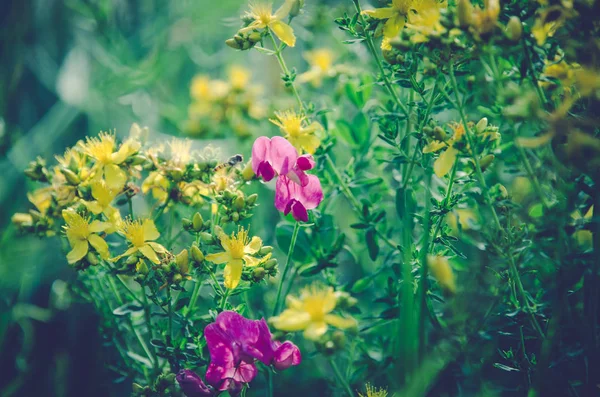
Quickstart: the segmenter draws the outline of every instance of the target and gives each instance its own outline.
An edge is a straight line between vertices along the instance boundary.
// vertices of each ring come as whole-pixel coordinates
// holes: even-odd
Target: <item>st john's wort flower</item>
[[[127,220],[122,222],[121,231],[129,242],[131,246],[126,252],[112,260],[117,260],[124,256],[130,256],[137,252],[140,253],[155,264],[159,264],[160,260],[157,254],[163,254],[167,252],[167,249],[159,243],[153,242],[161,236],[154,223],[151,219],[142,220]]]
[[[253,145],[252,152],[252,168],[255,174],[267,182],[271,180],[278,175],[285,176],[297,183],[303,186],[307,185],[309,180],[305,171],[312,169],[315,163],[311,155],[305,155],[299,156],[297,151],[291,143],[284,138],[276,136],[271,139],[263,136],[256,139]]]
[[[301,186],[284,176],[279,177],[276,184],[275,207],[286,215],[291,212],[294,218],[298,221],[308,222],[308,210],[314,209],[319,205],[323,198],[323,193],[320,182],[318,177],[314,175],[307,175],[308,182],[305,186]]]
[[[256,266],[260,263],[260,259],[255,256],[262,246],[262,241],[259,237],[255,236],[249,239],[248,231],[240,227],[237,232],[230,235],[222,234],[220,238],[221,245],[224,251],[207,255],[206,259],[217,264],[225,264],[224,275],[224,286],[230,289],[234,289],[239,283],[241,279],[244,264],[247,266]]]
[[[97,234],[103,232],[109,227],[109,224],[97,220],[91,221],[83,217],[73,210],[63,210],[62,214],[66,224],[64,227],[67,238],[72,249],[67,255],[68,264],[74,264],[86,256],[89,250],[90,245],[94,248],[101,258],[106,259],[110,258],[108,245],[104,239]]]
[[[286,301],[288,308],[282,312],[279,316],[271,318],[270,322],[278,329],[291,332],[304,330],[304,337],[311,340],[317,340],[327,332],[329,325],[342,329],[356,327],[357,323],[355,319],[342,317],[332,313],[338,303],[338,296],[332,287],[321,287],[317,285],[313,285],[304,289],[299,299],[288,294]]]
[[[184,394],[188,397],[194,397],[211,396],[215,395],[214,389],[210,386],[205,385],[201,378],[197,374],[190,370],[184,369],[177,374],[176,379],[180,386]]]
[[[276,119],[270,119],[271,122],[279,127],[281,131],[293,146],[300,152],[304,151],[309,154],[313,154],[320,145],[321,140],[317,134],[323,130],[322,125],[315,121],[308,123],[305,116],[293,110],[279,112],[275,112]]]
[[[289,14],[295,4],[295,0],[286,0],[282,6],[273,14],[272,3],[264,2],[254,3],[250,5],[250,10],[245,17],[253,21],[245,28],[240,29],[239,33],[245,33],[250,32],[255,29],[262,29],[269,28],[282,42],[291,47],[295,47],[296,38],[292,28],[283,21]]]
[[[225,311],[218,315],[215,322],[208,325],[204,331],[211,359],[206,375],[206,381],[220,391],[229,390],[230,394],[235,395],[243,388],[243,384],[251,382],[256,375],[257,371],[255,360],[259,360],[266,365],[272,365],[279,370],[286,369],[301,362],[301,353],[293,343],[287,341],[282,344],[273,340],[265,320],[250,320],[232,311]]]

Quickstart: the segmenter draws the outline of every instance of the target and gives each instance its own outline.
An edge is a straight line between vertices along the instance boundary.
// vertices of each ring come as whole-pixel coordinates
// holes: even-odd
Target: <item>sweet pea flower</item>
[[[286,215],[292,212],[293,217],[298,221],[308,222],[308,210],[316,208],[323,199],[323,193],[320,182],[318,177],[314,175],[307,175],[308,182],[304,187],[292,182],[289,178],[282,176],[279,177],[276,184],[275,207]]]
[[[201,378],[197,374],[190,370],[184,369],[177,374],[176,379],[180,386],[184,394],[188,397],[215,396],[214,389],[210,386],[205,385]]]
[[[252,152],[252,168],[255,174],[267,182],[271,180],[276,176],[286,176],[298,184],[304,186],[308,184],[308,177],[305,172],[313,168],[315,163],[311,155],[305,155],[299,156],[297,150],[289,141],[282,137],[277,136],[270,139],[264,136],[256,139],[253,145]]]
[[[224,311],[218,315],[215,322],[207,325],[204,332],[211,359],[206,375],[206,381],[220,391],[228,390],[232,395],[236,395],[243,389],[243,384],[251,382],[257,374],[255,360],[259,360],[266,365],[272,365],[279,371],[301,363],[300,350],[292,343],[288,341],[283,343],[272,340],[272,336],[265,320],[250,320],[232,311]]]

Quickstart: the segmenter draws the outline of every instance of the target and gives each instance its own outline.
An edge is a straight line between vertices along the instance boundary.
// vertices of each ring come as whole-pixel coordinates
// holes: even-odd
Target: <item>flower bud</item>
[[[199,248],[195,245],[194,244],[191,248],[191,254],[192,258],[197,264],[201,264],[203,262],[205,258],[203,254]]]
[[[215,236],[219,238],[224,234],[225,234],[221,226],[217,225],[215,226],[214,227],[214,232]]]
[[[260,41],[262,37],[262,35],[260,32],[256,31],[253,32],[252,32],[248,35],[248,39],[249,43],[251,43],[252,46]]]
[[[485,117],[484,116],[476,125],[476,132],[479,133],[479,134],[484,132],[488,125],[488,119]]]
[[[93,266],[97,266],[100,262],[97,255],[92,253],[93,252],[89,252],[86,256],[86,260]]]
[[[447,138],[447,135],[443,128],[438,126],[436,126],[433,130],[433,135],[434,139],[444,142]]]
[[[239,211],[245,208],[245,202],[244,197],[240,196],[239,196],[234,200],[233,204],[233,208]]]
[[[343,350],[345,346],[346,340],[346,338],[344,332],[338,330],[334,332],[333,332],[331,341],[332,340],[338,350]]]
[[[174,284],[178,284],[182,282],[183,278],[181,274],[177,273],[173,275],[172,279],[172,283]]]
[[[146,157],[143,156],[138,154],[130,158],[129,163],[132,165],[141,165],[145,163],[147,161]]]
[[[176,379],[180,387],[183,392],[187,397],[210,396],[214,395],[214,392],[211,386],[206,386],[200,377],[195,373],[188,369],[184,369],[177,374]]]
[[[197,232],[201,231],[202,227],[204,223],[203,219],[200,213],[198,212],[196,212],[193,216],[192,220],[192,224],[193,230]]]
[[[255,175],[255,174],[252,168],[252,163],[250,160],[245,166],[241,173],[242,176],[245,181],[249,181],[253,179]]]
[[[139,259],[139,260],[136,265],[136,272],[143,275],[147,275],[149,273],[149,269],[144,259]]]
[[[468,27],[472,24],[474,11],[470,0],[457,0],[457,7],[458,25],[462,28]]]
[[[274,269],[277,265],[277,261],[274,257],[273,259],[270,259],[263,264],[263,266],[266,270],[270,270]]]
[[[273,367],[277,370],[284,370],[292,366],[297,365],[301,363],[302,359],[300,351],[296,345],[289,341],[286,341],[278,347],[274,354],[272,362]]]
[[[271,246],[262,246],[258,252],[259,254],[263,256],[268,254],[272,252],[273,251],[273,247]]]
[[[485,156],[480,160],[480,167],[482,171],[485,171],[492,163],[495,158],[496,157],[492,154],[489,154]]]
[[[242,47],[234,38],[230,38],[225,41],[226,45],[234,49],[238,49],[238,50],[242,49]]]
[[[200,237],[200,240],[203,242],[208,244],[213,242],[213,235],[207,232],[201,232],[199,233]]]
[[[454,274],[452,270],[447,257],[440,256],[428,255],[427,260],[430,272],[444,290],[453,294],[456,292],[456,286],[455,281]]]
[[[522,35],[523,30],[521,20],[516,16],[512,16],[509,20],[506,27],[506,35],[508,39],[514,42],[518,42]]]
[[[180,253],[175,256],[175,261],[178,269],[181,274],[187,274],[189,270],[189,255],[187,250],[183,249]]]
[[[260,267],[256,267],[253,269],[252,276],[255,281],[259,281],[263,279],[265,277],[266,273],[264,268]]]
[[[233,212],[230,216],[231,220],[234,222],[238,222],[240,218],[240,216],[238,212]]]
[[[185,230],[192,230],[193,226],[193,224],[191,220],[187,218],[182,218],[182,225]]]
[[[288,15],[291,17],[295,17],[299,15],[302,11],[302,9],[304,6],[304,0],[289,0],[287,1],[291,1],[292,5]]]
[[[255,204],[257,200],[258,196],[256,193],[247,197],[246,201],[249,207]]]
[[[67,180],[71,185],[78,185],[81,181],[77,175],[72,171],[70,169],[62,168],[60,170]]]

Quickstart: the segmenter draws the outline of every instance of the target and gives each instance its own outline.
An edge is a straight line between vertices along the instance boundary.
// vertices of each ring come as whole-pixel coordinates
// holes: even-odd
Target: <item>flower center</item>
[[[260,22],[261,24],[268,25],[273,20],[272,11],[272,5],[268,3],[258,3],[251,6],[251,14],[255,20]]]
[[[98,137],[88,138],[85,144],[83,144],[85,152],[90,156],[97,160],[101,164],[112,164],[112,155],[114,151],[115,145],[115,140],[114,136],[104,133]]]
[[[139,221],[133,221],[129,220],[124,223],[123,228],[126,238],[130,241],[132,245],[136,247],[140,247],[144,245],[145,241],[144,230],[142,223]]]
[[[248,242],[248,232],[242,228],[240,228],[236,236],[233,232],[230,238],[229,251],[230,254],[233,259],[242,259],[245,254],[245,248]]]

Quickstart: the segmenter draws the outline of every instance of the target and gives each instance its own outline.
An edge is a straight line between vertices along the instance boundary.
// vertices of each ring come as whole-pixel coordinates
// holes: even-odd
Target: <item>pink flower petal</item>
[[[259,165],[265,162],[270,162],[270,147],[271,143],[270,139],[264,136],[261,136],[255,140],[252,149],[252,168],[255,174],[259,176]]]
[[[284,370],[292,366],[300,364],[302,359],[300,351],[296,345],[289,341],[286,341],[278,347],[274,354],[273,362],[273,366],[278,370]]]
[[[298,157],[297,151],[291,143],[282,137],[276,136],[271,139],[270,154],[271,162],[274,169],[279,175],[286,175],[295,164]]]

